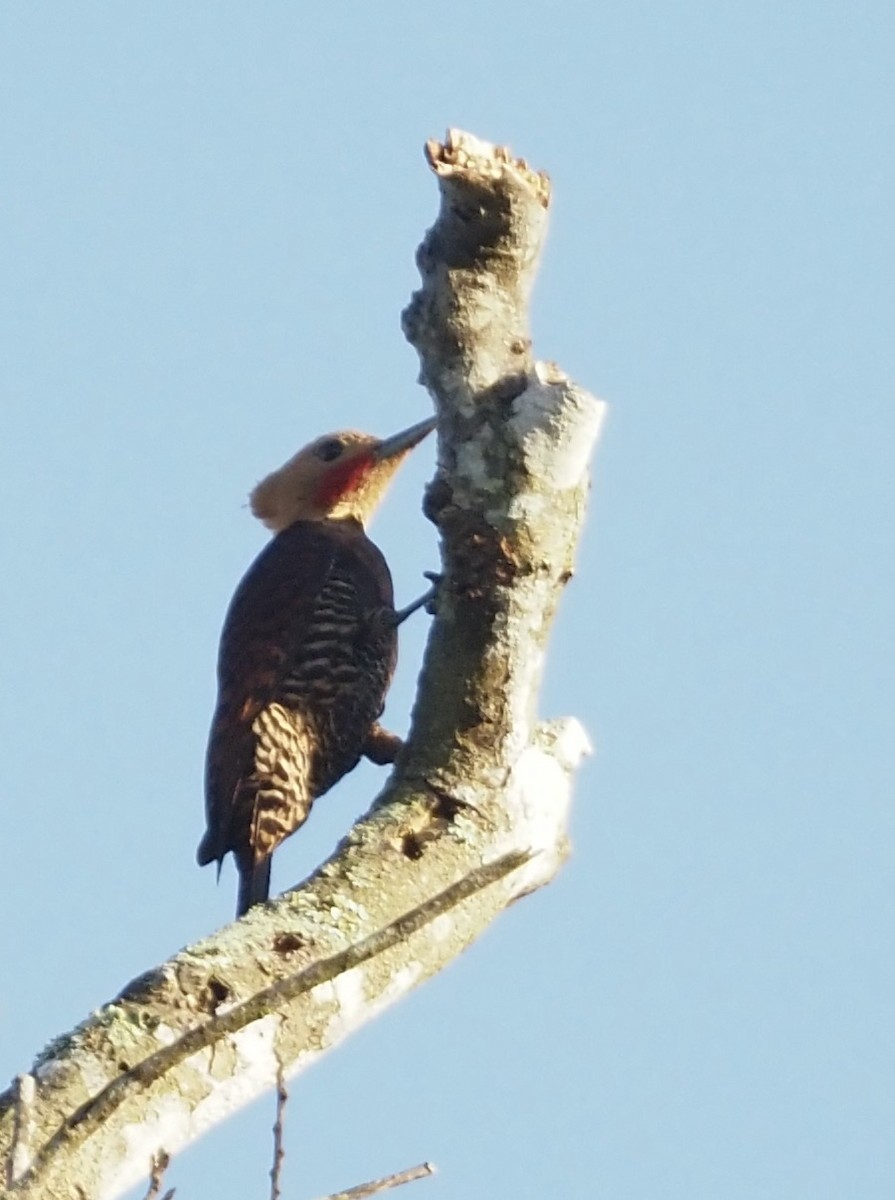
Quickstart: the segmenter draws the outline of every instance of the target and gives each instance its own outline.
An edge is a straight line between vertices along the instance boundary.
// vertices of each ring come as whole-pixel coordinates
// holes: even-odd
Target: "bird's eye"
[[[315,449],[315,455],[324,462],[331,462],[338,458],[341,454],[344,448],[342,442],[336,438],[328,438],[319,443]]]

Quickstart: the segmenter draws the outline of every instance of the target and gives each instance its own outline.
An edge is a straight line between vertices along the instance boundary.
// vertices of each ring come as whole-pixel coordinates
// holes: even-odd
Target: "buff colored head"
[[[330,434],[317,439],[257,485],[250,496],[251,511],[272,531],[279,532],[300,519],[311,520],[355,518],[366,526],[400,464],[407,455],[435,426],[435,418],[430,418],[386,439],[353,431]]]

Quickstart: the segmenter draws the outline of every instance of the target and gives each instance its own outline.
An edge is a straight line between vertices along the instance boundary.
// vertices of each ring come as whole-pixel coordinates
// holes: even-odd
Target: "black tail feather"
[[[253,905],[265,902],[269,897],[270,888],[271,856],[268,855],[259,861],[238,864],[239,878],[238,900],[236,916],[241,918]]]

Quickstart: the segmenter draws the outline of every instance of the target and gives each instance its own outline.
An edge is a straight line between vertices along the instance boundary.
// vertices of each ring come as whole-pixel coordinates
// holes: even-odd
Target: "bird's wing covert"
[[[274,699],[306,625],[315,600],[331,571],[338,546],[316,523],[299,521],[272,539],[253,562],[237,588],[225,618],[218,661],[218,701],[211,728],[206,765],[206,810],[208,830],[197,851],[200,864],[222,859],[230,848],[230,822],[234,796],[239,780],[253,769],[254,745],[252,725],[261,710]]]

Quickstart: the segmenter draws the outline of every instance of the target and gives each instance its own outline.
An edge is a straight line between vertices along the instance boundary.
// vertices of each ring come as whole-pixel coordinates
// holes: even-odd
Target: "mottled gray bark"
[[[171,1154],[274,1083],[280,1068],[290,1077],[456,956],[512,901],[550,881],[567,855],[566,821],[572,773],[589,746],[575,720],[537,724],[535,710],[549,627],[561,590],[570,576],[588,488],[587,465],[604,406],[569,382],[557,368],[533,362],[526,308],[546,226],[550,184],[506,152],[455,131],[426,149],[441,192],[441,212],[418,252],[422,284],[404,315],[404,331],[421,356],[421,378],[435,400],[439,418],[439,465],[424,506],[442,534],[444,577],[407,745],[384,792],[309,881],[144,975],[76,1030],[55,1042],[0,1101],[0,1165],[11,1197],[108,1200],[148,1175],[152,1155],[163,1149]]]

